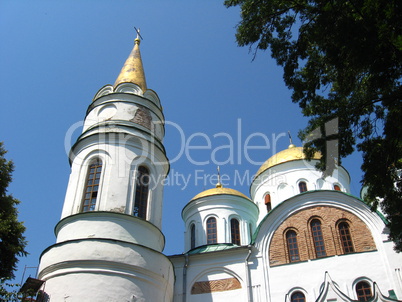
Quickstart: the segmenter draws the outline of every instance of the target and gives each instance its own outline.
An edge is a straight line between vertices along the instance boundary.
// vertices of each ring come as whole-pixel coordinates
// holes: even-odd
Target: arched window
[[[300,193],[308,191],[307,190],[307,186],[306,182],[302,181],[300,183],[299,181],[299,185],[298,183]]]
[[[216,219],[213,217],[212,217],[207,220],[207,244],[212,244],[217,243],[217,230]]]
[[[340,186],[335,184],[333,187],[334,187],[334,190],[338,191],[342,191],[341,190]]]
[[[297,235],[295,231],[291,230],[288,230],[286,234],[286,238],[289,256],[289,262],[296,262],[300,260],[298,246],[297,239]]]
[[[294,293],[291,296],[291,302],[305,302],[305,297],[303,293],[299,291]]]
[[[340,237],[340,239],[344,254],[351,253],[355,252],[354,251],[353,244],[350,232],[349,224],[346,222],[340,222],[338,226]]]
[[[272,208],[271,203],[271,198],[270,194],[266,194],[264,200],[266,206],[267,212],[270,212]]]
[[[191,249],[195,248],[195,224],[192,224],[190,228],[190,247]]]
[[[133,215],[140,218],[146,218],[148,200],[149,188],[149,183],[150,179],[149,174],[149,170],[143,166],[139,166],[137,173],[136,182],[136,189],[134,205],[133,211]]]
[[[372,298],[372,294],[371,287],[369,283],[365,281],[360,281],[360,282],[356,284],[356,290],[358,301],[368,301]]]
[[[317,219],[315,219],[311,221],[311,230],[313,238],[314,246],[316,254],[316,257],[322,257],[326,256],[326,254],[324,242],[323,235],[321,227],[321,222]]]
[[[233,218],[232,218],[230,222],[231,228],[231,243],[238,245],[240,245],[241,244],[240,239],[240,233],[239,222],[237,219]]]
[[[102,169],[102,162],[99,158],[90,164],[88,168],[87,177],[84,194],[82,204],[81,211],[84,212],[90,211],[94,211],[98,195],[99,185]]]

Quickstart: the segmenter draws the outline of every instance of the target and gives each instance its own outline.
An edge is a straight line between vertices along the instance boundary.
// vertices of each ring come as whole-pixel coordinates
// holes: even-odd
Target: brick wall
[[[286,232],[293,229],[297,234],[297,241],[299,252],[300,261],[305,261],[309,259],[315,259],[316,257],[310,223],[314,219],[320,220],[323,237],[327,256],[340,255],[344,253],[342,248],[338,226],[340,222],[344,221],[348,223],[353,245],[354,252],[360,252],[376,250],[375,244],[371,234],[365,223],[352,213],[338,208],[327,206],[321,206],[317,207],[313,207],[299,211],[287,218],[278,228],[275,232],[271,241],[269,251],[270,265],[273,266],[289,263],[289,255],[286,240]]]
[[[133,120],[132,118],[131,121],[140,125],[141,125],[150,130],[154,130],[152,128],[152,117],[149,111],[150,110],[145,107],[140,105],[136,105],[138,106],[137,112],[136,110]]]

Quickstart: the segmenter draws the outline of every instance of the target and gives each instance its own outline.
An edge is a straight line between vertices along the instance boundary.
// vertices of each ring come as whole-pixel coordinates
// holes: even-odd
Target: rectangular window
[[[239,245],[241,244],[240,239],[240,232],[239,221],[236,219],[231,219],[231,242],[234,244]]]
[[[134,201],[133,215],[141,218],[146,219],[147,209],[149,190],[149,181],[150,183],[149,171],[145,166],[139,166],[137,173],[136,184],[135,203]]]
[[[207,220],[207,244],[213,244],[217,243],[217,232],[216,219],[212,217]]]
[[[323,234],[321,228],[321,222],[316,219],[311,222],[311,229],[313,237],[314,247],[315,247],[316,257],[325,257],[326,255],[325,247],[324,243]]]
[[[297,237],[296,231],[291,230],[286,233],[287,247],[288,245],[289,261],[292,262],[296,262],[300,260],[298,248]]]
[[[341,222],[338,227],[339,229],[340,238],[343,250],[343,251],[345,254],[354,252],[353,244],[352,240],[348,223],[344,222]]]
[[[84,212],[90,211],[94,211],[95,209],[98,193],[101,174],[102,168],[102,162],[99,160],[97,160],[91,164],[88,169],[87,179],[86,184],[82,207],[81,211]]]

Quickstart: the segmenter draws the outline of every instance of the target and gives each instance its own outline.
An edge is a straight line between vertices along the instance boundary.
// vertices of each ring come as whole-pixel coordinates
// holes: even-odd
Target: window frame
[[[195,239],[196,230],[195,223],[191,223],[190,226],[190,249],[191,249],[195,248],[196,244],[196,237]]]
[[[316,217],[315,217],[310,220],[309,224],[312,238],[313,242],[314,251],[315,251],[316,258],[320,258],[328,256],[327,255],[325,245],[324,233],[323,233],[321,220]],[[320,223],[319,224],[319,225],[315,224],[315,225],[312,224],[316,222]],[[318,226],[319,228],[316,227]]]
[[[268,214],[272,209],[272,206],[271,197],[270,193],[266,193],[264,197],[264,203],[266,207],[267,211]]]
[[[298,234],[297,234],[296,230],[292,229],[288,229],[285,233],[286,247],[287,247],[288,255],[288,259],[289,263],[299,262],[300,260],[300,254],[298,242],[297,238]],[[293,255],[294,255],[293,251],[297,251],[296,252],[297,259],[293,259]],[[293,236],[291,237],[288,235],[293,234],[294,234],[294,238]],[[290,239],[293,239],[291,242]]]
[[[97,158],[91,160],[88,164],[83,192],[80,209],[80,213],[90,212],[95,211],[97,206],[100,188],[100,184],[103,170],[103,162],[101,158],[97,157]],[[90,171],[94,168],[94,173]],[[88,203],[85,202],[88,200]],[[100,169],[100,171],[97,170]]]
[[[343,254],[348,254],[353,253],[355,252],[353,239],[352,237],[351,230],[349,222],[345,220],[342,220],[338,222],[337,227],[339,238],[340,244],[342,248]],[[347,234],[343,234],[345,233],[345,229],[341,229],[341,225],[346,225]]]
[[[216,244],[217,242],[217,221],[216,217],[212,217],[214,216],[210,217],[206,220],[206,241],[207,245],[212,244]],[[212,236],[212,238],[208,238],[211,236]],[[213,220],[213,223],[210,222]]]
[[[135,184],[134,201],[132,211],[132,215],[139,218],[147,219],[148,203],[150,194],[150,188],[149,190],[150,184],[151,176],[150,169],[144,165],[140,165],[136,170],[135,180]],[[147,177],[147,181],[146,183],[142,180]]]
[[[373,292],[371,283],[369,281],[365,280],[361,280],[355,284],[355,290],[356,296],[358,301],[370,301],[373,296]],[[367,287],[359,288],[357,287],[360,285],[367,285]],[[367,294],[366,290],[367,292],[368,289],[370,292],[371,293]],[[359,291],[362,291],[362,290],[364,291],[359,293]]]
[[[304,293],[299,290],[292,292],[290,296],[290,301],[293,302],[304,302],[306,301],[306,297],[305,297]],[[300,295],[303,297],[297,297],[294,295]]]
[[[342,191],[342,189],[340,185],[336,183],[334,184],[333,185],[333,190],[338,191]]]
[[[240,223],[238,219],[236,218],[231,218],[230,221],[230,226],[231,242],[232,244],[241,245],[240,225]],[[232,223],[235,222],[235,224]]]
[[[308,191],[308,189],[307,182],[304,180],[302,180],[298,182],[299,193],[303,193]]]

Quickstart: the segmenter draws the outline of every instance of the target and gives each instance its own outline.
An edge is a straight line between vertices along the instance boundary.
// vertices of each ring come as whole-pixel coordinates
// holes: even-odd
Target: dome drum
[[[247,245],[251,239],[252,232],[255,228],[255,222],[258,216],[258,207],[248,198],[243,194],[235,190],[227,188],[218,187],[207,190],[195,196],[183,209],[182,214],[186,229],[185,242],[185,249],[189,250],[196,247],[213,243],[234,243],[238,245]],[[209,237],[210,219],[213,219],[216,237],[211,241]],[[236,223],[236,230],[233,229],[232,223]],[[233,232],[236,232],[237,236],[234,240]]]
[[[350,176],[346,170],[340,166],[335,169],[332,175],[323,178],[323,172],[316,170],[315,165],[321,157],[321,153],[316,153],[313,157],[311,161],[307,161],[302,148],[292,145],[287,149],[282,151],[269,158],[260,168],[256,174],[250,188],[251,197],[258,206],[260,210],[259,222],[261,221],[269,211],[285,200],[291,197],[307,191],[322,190],[340,190],[344,192],[349,193]],[[269,195],[269,207],[266,206],[266,195]]]

